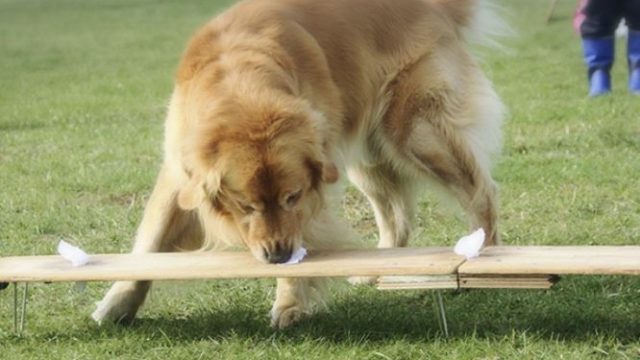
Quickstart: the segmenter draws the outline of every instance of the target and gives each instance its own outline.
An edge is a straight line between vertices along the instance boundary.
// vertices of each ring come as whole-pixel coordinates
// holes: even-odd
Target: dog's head
[[[200,208],[205,201],[217,216],[224,217],[235,226],[245,243],[257,259],[271,263],[280,263],[288,261],[293,251],[302,245],[302,237],[304,226],[323,204],[322,189],[323,184],[336,182],[338,175],[335,165],[327,161],[322,140],[322,130],[318,129],[318,114],[301,107],[273,109],[257,111],[245,108],[231,110],[227,107],[225,111],[217,112],[214,119],[194,132],[191,167],[188,181],[178,194],[178,205],[185,210]]]

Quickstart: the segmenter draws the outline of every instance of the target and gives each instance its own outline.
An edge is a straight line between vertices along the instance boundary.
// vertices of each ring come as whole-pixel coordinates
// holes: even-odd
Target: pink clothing
[[[574,31],[578,34],[580,34],[580,29],[581,25],[585,19],[586,17],[583,11],[587,4],[588,0],[578,0],[577,8],[576,9],[573,20],[573,25]]]

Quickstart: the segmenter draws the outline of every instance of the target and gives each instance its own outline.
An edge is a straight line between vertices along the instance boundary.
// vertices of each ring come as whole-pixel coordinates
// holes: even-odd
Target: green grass
[[[58,239],[69,239],[92,252],[127,252],[161,160],[162,123],[177,61],[190,34],[229,1],[69,0],[0,0],[0,255],[52,254]],[[286,331],[271,331],[266,315],[273,295],[273,281],[236,281],[159,283],[137,322],[131,327],[97,326],[87,317],[109,284],[92,283],[81,293],[70,284],[32,285],[26,331],[16,335],[12,330],[12,291],[0,291],[0,359],[56,358],[67,359],[156,358],[169,359],[198,358],[415,359],[533,359],[640,358],[640,279],[620,277],[566,277],[551,291],[473,291],[445,294],[452,337],[445,340],[439,333],[430,292],[380,292],[367,288],[337,288],[330,312],[319,314]],[[544,18],[548,1],[504,1],[508,16],[519,34],[506,42],[509,52],[485,52],[485,65],[511,112],[505,128],[505,150],[495,174],[501,189],[501,229],[505,244],[640,244],[640,98],[627,94],[623,43],[619,42],[613,96],[587,100],[585,73],[577,37],[571,31],[569,22],[575,0],[561,0],[555,21],[545,27]],[[460,216],[434,208],[435,200],[424,198],[414,245],[450,245],[467,230]],[[375,223],[363,199],[350,189],[343,210],[370,245],[375,242]]]

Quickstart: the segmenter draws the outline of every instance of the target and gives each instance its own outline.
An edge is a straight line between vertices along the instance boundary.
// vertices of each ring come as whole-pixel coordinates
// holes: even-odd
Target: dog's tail
[[[501,48],[500,39],[511,36],[515,33],[504,19],[503,14],[505,11],[491,0],[427,0],[441,8],[445,14],[454,21],[461,30],[466,40],[473,44],[477,44],[484,47]]]

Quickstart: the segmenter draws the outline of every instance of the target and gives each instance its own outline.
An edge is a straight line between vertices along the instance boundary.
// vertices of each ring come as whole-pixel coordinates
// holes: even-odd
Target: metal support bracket
[[[26,316],[28,299],[28,290],[29,286],[28,283],[24,283],[24,286],[22,296],[22,301],[19,307],[18,300],[18,283],[13,282],[14,296],[14,332],[18,333],[22,333],[25,327]]]
[[[449,338],[448,321],[447,323],[446,312],[442,295],[442,291],[434,291],[433,297],[434,303],[434,308],[440,329],[445,338]]]

